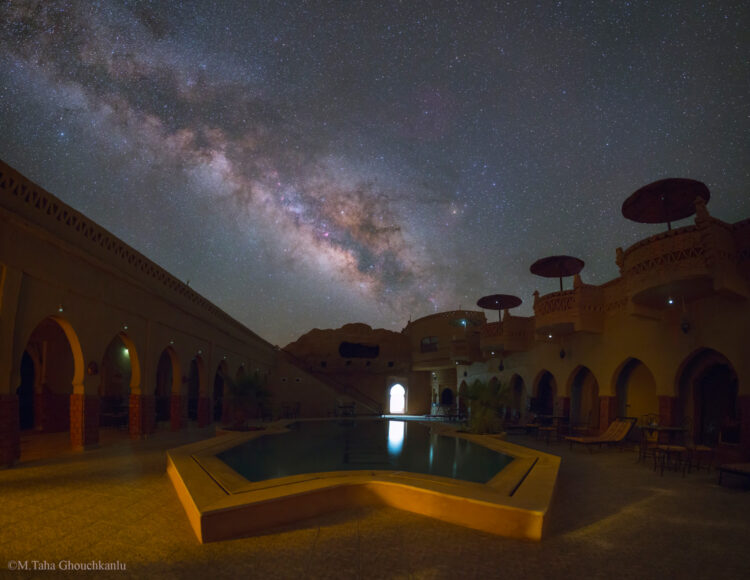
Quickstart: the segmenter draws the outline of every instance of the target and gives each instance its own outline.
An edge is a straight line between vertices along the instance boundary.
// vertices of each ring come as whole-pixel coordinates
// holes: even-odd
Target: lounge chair
[[[719,472],[719,479],[718,483],[721,485],[723,473],[729,473],[750,478],[750,463],[737,463],[733,464],[726,464],[722,465],[718,468]]]
[[[607,430],[603,433],[597,436],[567,436],[566,438],[570,443],[571,450],[574,443],[591,446],[594,445],[600,445],[598,446],[617,444],[621,443],[628,435],[636,421],[636,418],[618,418],[610,424]]]

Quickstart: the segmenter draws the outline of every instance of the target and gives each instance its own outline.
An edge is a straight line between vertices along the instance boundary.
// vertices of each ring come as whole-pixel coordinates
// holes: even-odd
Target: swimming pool
[[[356,435],[334,421],[301,420],[295,425],[283,420],[266,426],[265,430],[246,433],[229,432],[167,452],[167,472],[200,543],[241,537],[338,510],[375,505],[391,507],[507,537],[540,540],[559,469],[559,457],[505,442],[502,437],[461,433],[445,424],[356,420],[366,426]],[[322,448],[335,447],[329,443],[312,442],[307,435],[309,428],[343,440],[343,451],[321,453]],[[247,478],[226,463],[244,455],[252,457]],[[474,457],[467,465],[492,464],[485,472],[464,468],[465,458]],[[276,462],[275,455],[288,456],[291,471]],[[421,450],[416,458],[410,448],[422,439]],[[401,465],[418,465],[421,471],[406,470]],[[266,448],[262,461],[258,450]],[[298,447],[292,454],[286,447]]]
[[[286,433],[259,437],[221,453],[216,456],[249,481],[255,482],[308,473],[359,470],[406,471],[486,484],[514,458],[468,440],[432,432],[429,426],[402,420],[364,420],[352,421],[320,421],[300,422],[290,425]]]

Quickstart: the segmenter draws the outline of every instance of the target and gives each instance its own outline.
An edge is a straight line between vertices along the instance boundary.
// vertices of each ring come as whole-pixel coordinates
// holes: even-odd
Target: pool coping
[[[439,433],[464,438],[515,458],[486,484],[401,471],[383,471],[377,470],[313,473],[258,482],[249,482],[216,457],[222,451],[261,436],[271,436],[286,431],[286,425],[296,421],[285,420],[270,424],[263,431],[241,432],[226,432],[209,439],[167,451],[167,471],[198,540],[202,543],[242,537],[337,510],[366,505],[385,505],[463,526],[513,538],[539,540],[543,537],[545,518],[552,500],[560,462],[560,457],[510,443],[496,436],[462,433],[447,425],[430,422],[422,423]]]

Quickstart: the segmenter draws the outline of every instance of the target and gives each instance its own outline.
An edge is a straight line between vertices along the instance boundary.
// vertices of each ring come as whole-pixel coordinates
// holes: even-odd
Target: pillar
[[[138,439],[155,431],[155,397],[148,395],[134,394],[130,394],[129,401],[129,434],[132,439]]]
[[[99,397],[94,395],[88,395],[81,393],[74,393],[70,395],[70,434],[72,448],[78,450],[84,450],[98,445],[99,441],[99,420],[100,404]]]
[[[615,396],[600,396],[599,399],[600,408],[599,421],[599,431],[604,432],[614,420],[616,418],[617,410],[617,402]]]
[[[182,427],[182,416],[183,414],[182,395],[173,393],[171,396],[170,405],[170,411],[171,431],[179,431]]]
[[[211,414],[211,400],[207,397],[199,397],[198,401],[197,416],[198,423],[198,427],[204,427],[210,424],[212,419]]]
[[[12,466],[14,462],[20,458],[19,410],[18,397],[14,394],[4,394],[0,396],[0,467],[7,467]]]

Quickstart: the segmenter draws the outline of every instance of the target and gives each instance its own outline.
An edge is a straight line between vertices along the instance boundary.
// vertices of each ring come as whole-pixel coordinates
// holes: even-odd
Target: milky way
[[[623,199],[642,184],[672,175],[704,180],[712,191],[711,214],[731,222],[750,216],[749,10],[744,3],[527,3],[217,2],[6,2],[0,3],[0,158],[115,233],[270,341],[285,344],[313,327],[330,327],[356,321],[398,330],[410,319],[441,310],[473,306],[482,294],[516,293],[526,301],[518,313],[529,314],[533,289],[552,292],[556,283],[531,276],[527,266],[542,255],[568,253],[586,260],[583,280],[599,284],[617,275],[613,252],[661,228],[628,223],[619,213]]]

